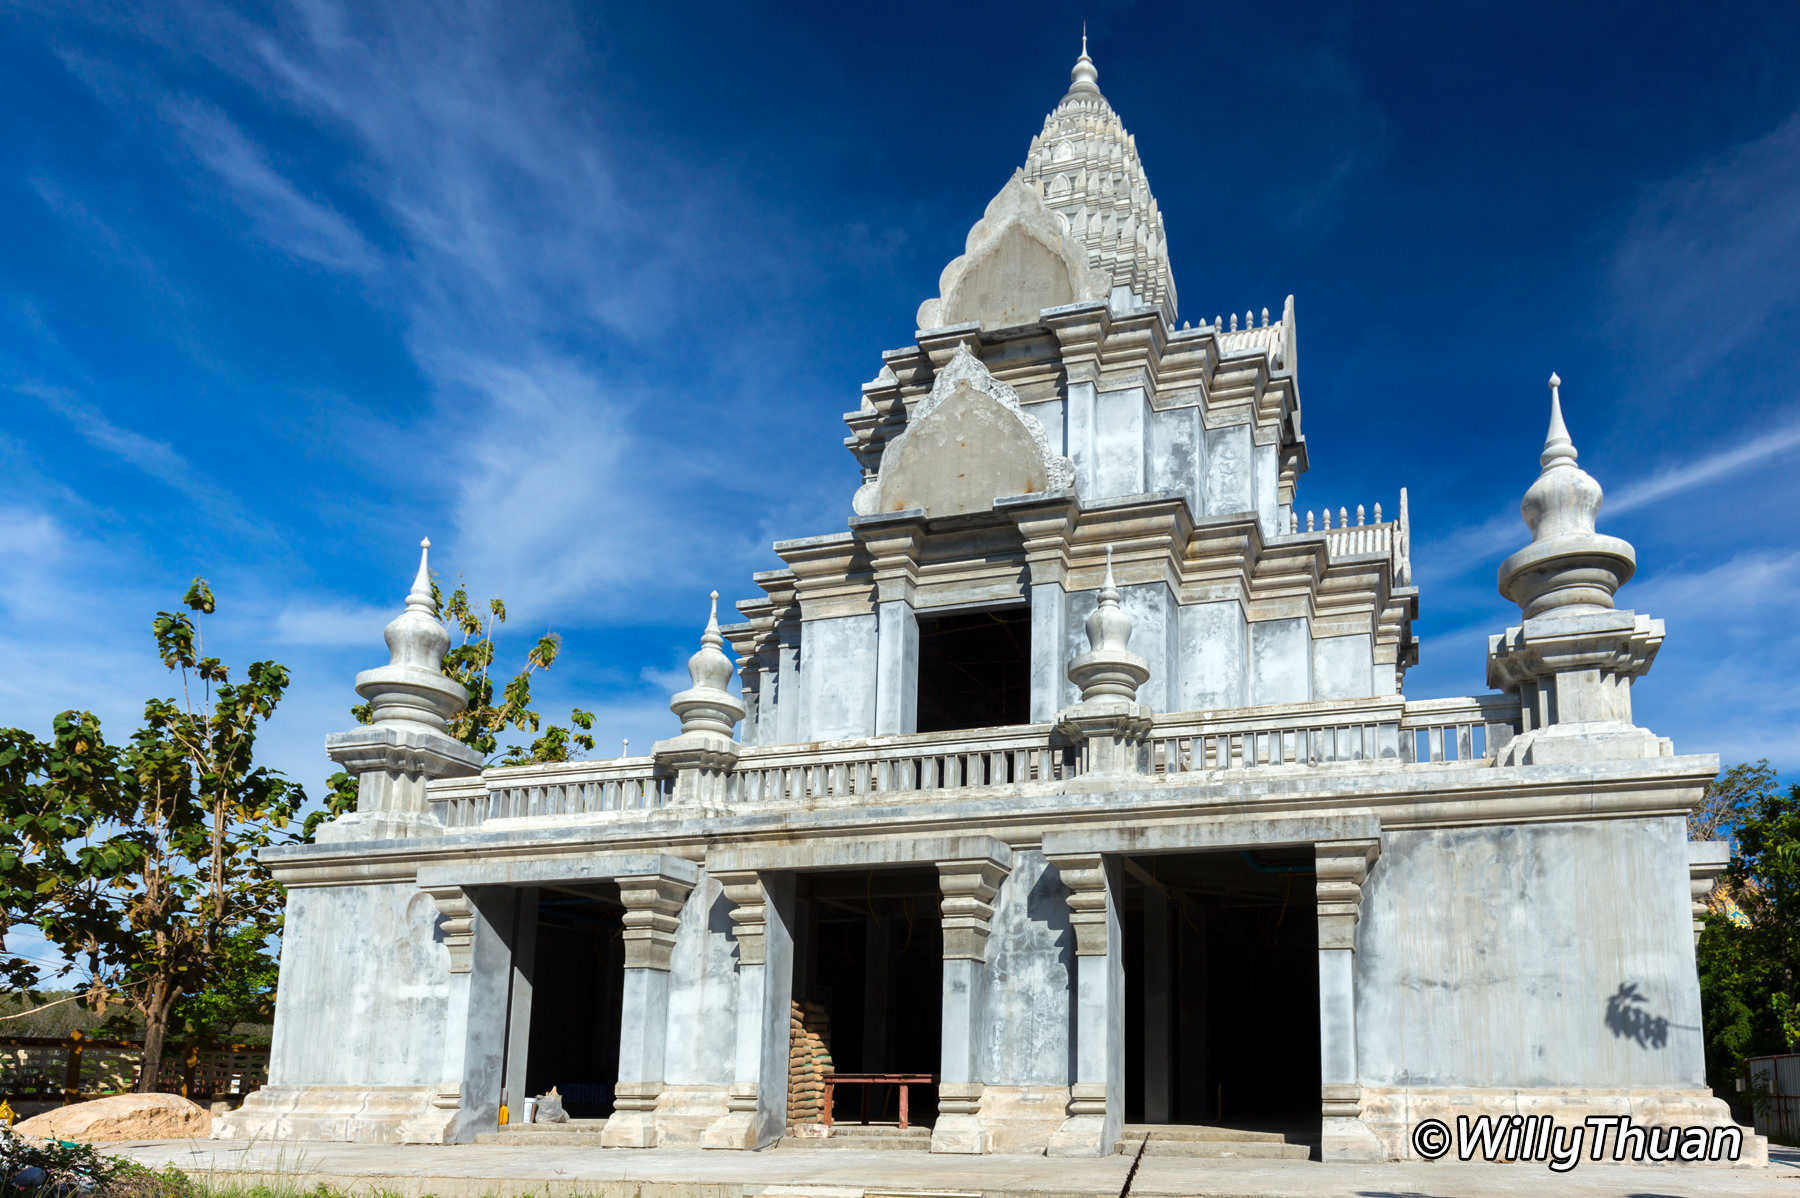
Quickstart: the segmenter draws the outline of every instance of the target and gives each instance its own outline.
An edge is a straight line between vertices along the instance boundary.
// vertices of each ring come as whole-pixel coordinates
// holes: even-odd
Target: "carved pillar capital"
[[[680,912],[692,887],[691,882],[661,875],[622,877],[617,880],[625,909],[622,937],[625,951],[625,967],[668,971]]]
[[[1354,949],[1354,931],[1359,915],[1363,883],[1380,850],[1379,839],[1323,842],[1315,843],[1316,897],[1319,925],[1319,948],[1324,949]]]
[[[868,554],[873,573],[878,603],[897,601],[913,604],[918,572],[918,559],[925,540],[925,514],[921,509],[897,513],[885,513],[855,517],[851,521],[852,529]]]
[[[1069,567],[1070,545],[1079,517],[1079,505],[1073,495],[1010,501],[1000,506],[1020,529],[1031,585],[1064,584]]]
[[[986,948],[994,909],[991,902],[1010,869],[1000,862],[984,858],[975,860],[939,862],[944,959],[986,960]]]
[[[732,904],[730,912],[734,937],[738,945],[740,966],[763,965],[766,961],[767,898],[760,875],[755,871],[727,871],[713,874],[714,878],[721,883],[726,899]]]
[[[472,972],[472,958],[474,912],[470,898],[461,886],[436,886],[424,888],[424,892],[430,896],[444,921],[444,941],[450,953],[450,973],[455,974]]]
[[[1725,841],[1689,842],[1691,911],[1696,944],[1704,928],[1704,920],[1709,911],[1709,898],[1730,861],[1730,844]]]
[[[1102,854],[1057,854],[1047,858],[1056,866],[1064,883],[1071,891],[1068,902],[1078,956],[1104,957],[1108,949],[1108,888]]]

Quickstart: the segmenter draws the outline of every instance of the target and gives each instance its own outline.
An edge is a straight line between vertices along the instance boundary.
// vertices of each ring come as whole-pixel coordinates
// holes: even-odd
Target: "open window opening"
[[[928,1136],[936,1115],[936,1080],[941,1062],[942,942],[938,877],[931,868],[819,873],[801,877],[797,892],[794,995],[789,1078],[789,1126],[800,1128],[830,1122],[837,1137],[865,1121],[895,1135],[902,1123],[913,1136]],[[902,1087],[907,1108],[902,1119]]]
[[[1030,720],[1030,607],[1023,605],[919,618],[918,732],[934,732],[1025,724]]]
[[[1126,1121],[1135,1124],[1203,1124],[1284,1135],[1289,1143],[1319,1143],[1320,1048],[1317,928],[1313,851],[1308,847],[1153,856],[1126,859],[1124,896],[1127,1070]]]
[[[525,1094],[518,1097],[542,1095],[555,1087],[571,1119],[604,1119],[612,1113],[614,1088],[618,1078],[624,959],[622,932],[623,907],[613,886],[586,888],[546,888],[538,893],[532,966]]]

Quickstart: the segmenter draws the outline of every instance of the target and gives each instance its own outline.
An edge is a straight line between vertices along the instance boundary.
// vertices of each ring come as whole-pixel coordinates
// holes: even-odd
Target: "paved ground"
[[[360,1192],[381,1191],[414,1197],[475,1198],[484,1195],[577,1195],[601,1198],[879,1198],[892,1195],[981,1195],[987,1198],[1093,1198],[1120,1195],[1131,1163],[1127,1157],[1057,1161],[1041,1157],[967,1157],[846,1150],[715,1152],[689,1149],[615,1150],[557,1146],[465,1145],[442,1147],[307,1143],[243,1147],[207,1141],[154,1141],[110,1147],[151,1166],[173,1163],[197,1175],[282,1174]],[[1144,1159],[1131,1183],[1133,1196],[1195,1195],[1205,1198],[1616,1198],[1800,1198],[1800,1152],[1776,1149],[1768,1169],[1584,1164],[1568,1174],[1555,1175],[1542,1166],[1445,1163],[1324,1164],[1302,1161]]]

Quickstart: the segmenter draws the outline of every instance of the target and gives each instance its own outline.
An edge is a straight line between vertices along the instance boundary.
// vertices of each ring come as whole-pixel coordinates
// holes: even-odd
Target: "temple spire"
[[[1068,95],[1080,93],[1098,96],[1100,92],[1097,86],[1097,70],[1088,54],[1086,32],[1084,23],[1081,54],[1071,72],[1071,84]]]

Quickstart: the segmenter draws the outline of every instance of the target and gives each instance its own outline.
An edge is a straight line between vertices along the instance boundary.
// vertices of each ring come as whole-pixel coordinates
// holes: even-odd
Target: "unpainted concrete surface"
[[[1053,1159],[1040,1156],[963,1156],[855,1151],[712,1152],[698,1149],[612,1150],[583,1147],[489,1145],[407,1146],[304,1142],[242,1147],[211,1141],[147,1141],[108,1147],[150,1167],[174,1164],[194,1176],[282,1175],[357,1193],[380,1192],[415,1198],[478,1198],[485,1195],[579,1195],[597,1198],[884,1198],[888,1196],[1026,1198],[1111,1198],[1122,1193],[1131,1158]],[[1405,1162],[1325,1164],[1311,1161],[1144,1158],[1132,1180],[1132,1196],[1190,1195],[1199,1198],[1544,1198],[1621,1198],[1653,1195],[1657,1198],[1800,1198],[1800,1150],[1772,1149],[1767,1169],[1588,1163],[1560,1176],[1541,1166]]]

